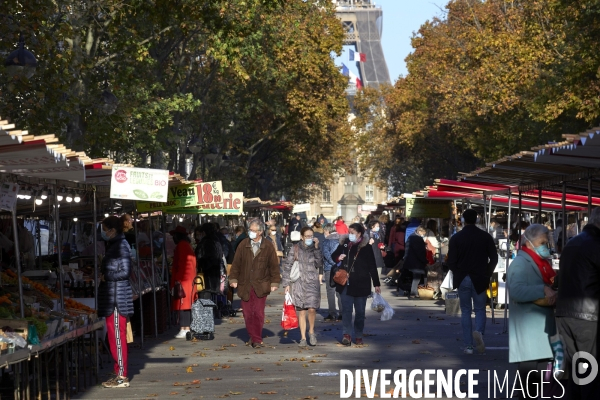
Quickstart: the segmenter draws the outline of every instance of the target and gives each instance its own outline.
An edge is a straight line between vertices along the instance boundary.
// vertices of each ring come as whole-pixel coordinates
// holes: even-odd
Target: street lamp
[[[5,66],[10,76],[23,76],[29,79],[35,74],[37,64],[37,60],[33,54],[24,47],[25,43],[21,32],[20,36],[18,48],[9,54],[5,61]]]

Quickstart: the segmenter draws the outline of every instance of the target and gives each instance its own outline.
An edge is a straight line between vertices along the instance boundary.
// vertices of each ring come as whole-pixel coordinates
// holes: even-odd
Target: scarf
[[[525,252],[527,254],[533,259],[539,270],[542,276],[544,283],[548,285],[553,285],[556,272],[552,268],[551,263],[547,260],[540,257],[536,252],[532,250],[526,245],[521,247],[521,251]]]

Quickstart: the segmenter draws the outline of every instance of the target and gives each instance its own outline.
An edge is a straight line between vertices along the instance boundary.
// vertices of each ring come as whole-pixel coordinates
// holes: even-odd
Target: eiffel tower
[[[359,63],[359,71],[361,80],[365,86],[370,86],[376,88],[385,83],[390,84],[391,82],[381,43],[383,14],[382,9],[374,4],[374,0],[332,0],[336,5],[336,14],[341,20],[346,31],[345,45],[355,45],[358,52],[366,54],[366,62]],[[354,94],[349,92],[350,95]]]

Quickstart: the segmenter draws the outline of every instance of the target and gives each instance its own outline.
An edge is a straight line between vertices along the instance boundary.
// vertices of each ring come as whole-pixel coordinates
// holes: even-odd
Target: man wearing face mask
[[[485,352],[485,346],[482,337],[485,331],[486,317],[485,309],[487,296],[486,292],[492,275],[498,261],[498,257],[493,238],[490,234],[480,229],[475,225],[477,220],[477,212],[472,209],[468,209],[463,212],[464,228],[450,238],[447,265],[453,273],[453,286],[458,288],[462,318],[463,336],[466,348],[464,350],[466,354],[473,354],[473,346],[474,342],[479,354]],[[471,314],[474,307],[475,313],[475,331],[472,332]]]
[[[242,306],[246,328],[250,337],[248,344],[255,348],[263,346],[262,333],[264,322],[264,313],[267,295],[278,289],[281,279],[279,268],[279,260],[274,246],[262,237],[266,227],[260,219],[250,221],[248,232],[249,237],[241,242],[235,254],[230,273],[230,284],[233,288],[237,288],[237,294],[242,300]]]

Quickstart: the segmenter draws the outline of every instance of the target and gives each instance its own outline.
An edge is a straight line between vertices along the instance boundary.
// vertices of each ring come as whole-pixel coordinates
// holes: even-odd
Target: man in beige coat
[[[262,236],[266,228],[262,221],[255,219],[250,222],[248,233],[249,237],[241,242],[236,251],[229,277],[230,284],[233,288],[237,288],[237,293],[242,301],[242,306],[246,328],[250,337],[249,344],[254,348],[263,346],[262,331],[264,323],[264,313],[267,296],[273,291],[278,289],[281,279],[279,268],[279,260],[274,246]]]

